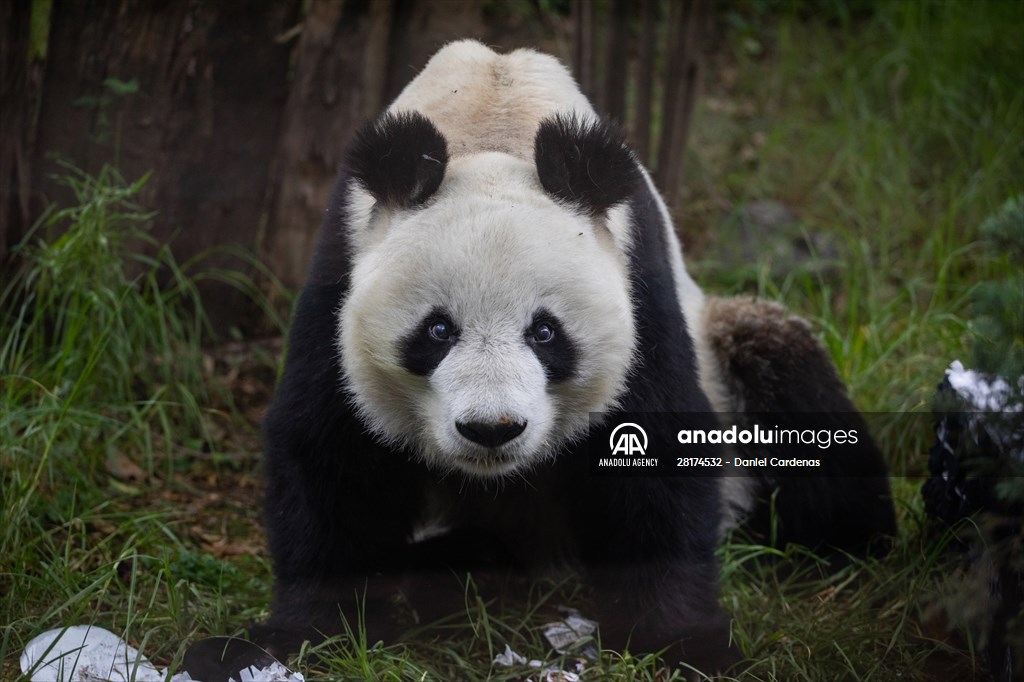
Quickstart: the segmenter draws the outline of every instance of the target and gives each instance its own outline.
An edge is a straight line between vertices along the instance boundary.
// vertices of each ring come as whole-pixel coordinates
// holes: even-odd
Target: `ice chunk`
[[[51,630],[36,637],[28,643],[20,658],[20,666],[23,673],[30,676],[31,682],[162,682],[164,676],[138,651],[112,632],[96,626],[77,625]]]
[[[969,404],[974,410],[985,411],[999,411],[1020,412],[1024,407],[1021,403],[1013,403],[1013,391],[1010,385],[1003,377],[995,376],[987,376],[973,370],[966,370],[960,360],[954,360],[946,371],[946,376],[950,384],[959,397]]]

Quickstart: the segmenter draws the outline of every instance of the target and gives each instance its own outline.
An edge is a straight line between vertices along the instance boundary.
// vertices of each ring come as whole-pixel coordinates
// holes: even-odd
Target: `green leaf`
[[[139,85],[137,79],[133,79],[129,81],[124,81],[111,77],[103,80],[103,85],[115,95],[122,96],[139,93]]]

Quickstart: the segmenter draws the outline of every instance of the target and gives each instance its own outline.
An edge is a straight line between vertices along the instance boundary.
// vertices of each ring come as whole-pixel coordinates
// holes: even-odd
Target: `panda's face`
[[[627,210],[621,207],[598,219],[573,211],[549,197],[540,185],[534,165],[506,155],[486,154],[451,161],[438,193],[423,208],[389,211],[371,209],[375,202],[357,185],[350,190],[350,237],[355,249],[350,291],[339,313],[338,332],[346,385],[368,427],[382,439],[409,446],[429,464],[488,478],[520,471],[554,455],[561,446],[586,432],[590,413],[609,409],[623,390],[634,347],[634,332],[625,262]]]

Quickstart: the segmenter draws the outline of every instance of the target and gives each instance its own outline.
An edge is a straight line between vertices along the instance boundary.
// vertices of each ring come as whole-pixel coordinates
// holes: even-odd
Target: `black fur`
[[[543,121],[535,137],[535,161],[542,186],[553,197],[593,215],[599,215],[630,197],[641,182],[641,174],[635,158],[616,129],[606,121],[587,121],[574,116],[559,115]]]
[[[393,608],[393,594],[400,591],[424,622],[461,608],[463,589],[452,576],[500,565],[540,571],[556,560],[575,564],[595,591],[594,613],[601,621],[603,644],[646,652],[673,645],[672,656],[711,669],[731,661],[726,616],[717,603],[717,569],[714,555],[720,503],[714,478],[595,479],[587,474],[586,453],[593,443],[579,443],[548,466],[502,486],[500,491],[455,477],[439,478],[407,453],[384,447],[366,432],[340,387],[334,311],[347,294],[351,265],[345,229],[347,186],[356,179],[343,169],[325,221],[309,281],[296,310],[285,371],[265,423],[267,487],[266,522],[276,578],[273,614],[269,622],[252,630],[255,638],[280,653],[295,648],[302,639],[342,630],[341,613],[352,625],[363,612],[370,641],[393,639],[403,627]],[[634,206],[635,325],[640,332],[640,365],[632,377],[623,409],[634,411],[695,410],[706,421],[710,407],[697,385],[693,351],[674,291],[661,221],[649,189],[641,182],[627,198]],[[419,543],[409,542],[427,495],[447,508],[457,534]],[[575,364],[563,350],[564,357],[552,360],[552,380]],[[572,342],[552,318],[562,342]],[[497,551],[493,538],[503,538]]]
[[[602,640],[615,647],[628,640],[633,651],[652,651],[668,646],[669,660],[686,660],[705,670],[723,669],[736,654],[729,647],[728,619],[717,603],[718,568],[714,555],[721,518],[718,480],[712,477],[644,478],[589,478],[584,494],[574,499],[581,552],[598,596],[595,613],[601,625]],[[646,183],[638,182],[628,198],[632,214],[633,248],[629,256],[634,299],[633,317],[638,341],[636,369],[630,376],[621,412],[649,414],[646,424],[651,450],[672,451],[673,444],[657,440],[684,428],[717,428],[710,404],[698,384],[695,352],[680,307],[668,257],[669,249],[659,209]],[[594,433],[580,453],[607,451],[603,436]],[[683,425],[669,413],[690,413],[689,421]],[[712,445],[706,452],[707,456],[724,456]],[[608,420],[618,421],[613,413]]]
[[[457,340],[458,329],[444,310],[436,309],[430,312],[405,339],[401,346],[401,354],[403,366],[414,374],[421,376],[427,376],[434,370],[447,355]],[[429,330],[431,325],[438,321],[444,321],[451,327],[451,337],[446,340],[435,339],[431,335]]]
[[[350,174],[370,192],[378,202],[392,207],[407,208],[421,205],[437,190],[443,179],[448,159],[447,142],[432,122],[420,114],[403,112],[398,114],[387,113],[362,128],[357,134],[346,160]]]
[[[792,470],[760,470],[760,503],[746,526],[764,541],[774,535],[777,544],[795,543],[810,547],[833,548],[857,554],[885,548],[885,538],[896,535],[896,523],[883,456],[871,438],[864,420],[848,397],[831,360],[802,319],[791,316],[778,304],[750,299],[711,299],[708,304],[709,336],[719,364],[730,381],[730,391],[742,404],[741,420],[748,426],[756,422],[765,428],[854,430],[860,435],[857,445],[821,449],[813,444],[793,444],[786,447],[786,457],[821,460],[820,476],[794,476]],[[741,448],[746,458],[766,455],[755,448]]]
[[[340,631],[339,608],[355,624],[357,596],[366,595],[367,624],[381,636],[388,635],[391,589],[367,577],[413,561],[405,545],[421,500],[425,471],[407,458],[393,456],[364,430],[341,388],[334,311],[347,294],[351,266],[349,245],[343,228],[347,220],[346,192],[355,179],[343,167],[323,223],[307,286],[301,294],[290,333],[286,368],[264,423],[266,480],[265,522],[276,577],[272,617],[266,625],[253,627],[253,638],[282,655],[294,649],[303,639]]]
[[[566,381],[574,376],[578,361],[578,351],[576,345],[568,334],[551,313],[545,310],[541,310],[536,313],[531,324],[531,329],[541,323],[550,324],[554,330],[555,335],[552,341],[545,343],[539,343],[533,340],[528,331],[527,340],[541,364],[549,381],[555,382]]]
[[[348,293],[350,269],[346,198],[351,182],[361,182],[383,202],[414,206],[432,182],[421,179],[421,151],[399,154],[408,166],[389,169],[385,140],[406,139],[405,128],[421,128],[426,119],[412,116],[361,136],[340,175],[324,224],[307,286],[296,309],[284,374],[265,422],[267,487],[266,522],[276,579],[272,618],[252,634],[280,656],[306,638],[342,631],[342,616],[353,626],[362,612],[369,641],[393,639],[404,628],[392,597],[399,591],[423,623],[463,608],[464,593],[455,577],[472,570],[479,585],[496,567],[543,571],[553,563],[571,563],[594,592],[593,614],[599,619],[603,646],[647,652],[668,648],[667,656],[708,670],[725,668],[737,655],[729,646],[728,618],[717,602],[718,569],[714,555],[721,517],[718,479],[709,476],[662,478],[589,476],[587,454],[607,447],[597,430],[546,465],[495,487],[429,472],[411,453],[382,445],[368,434],[340,386],[341,369],[335,343],[335,312]],[[537,137],[537,166],[547,192],[595,215],[625,200],[631,206],[633,315],[638,341],[636,361],[621,407],[622,412],[652,413],[652,439],[682,428],[716,428],[716,420],[698,383],[695,352],[673,283],[667,239],[657,203],[630,152],[605,127],[558,118],[544,123]],[[750,355],[777,364],[777,373],[756,396],[777,391],[784,406],[791,390],[818,390],[814,374],[823,371],[820,358],[806,366],[770,348],[759,352],[755,335]],[[453,533],[414,544],[410,539],[429,497],[431,505],[445,510]],[[440,361],[434,351],[419,351],[429,320],[406,341],[405,362],[413,373],[428,373]],[[553,381],[576,368],[575,347],[555,319],[550,320],[564,345],[545,364]],[[848,516],[862,516],[875,498],[872,492],[843,498]],[[820,405],[847,405],[828,400],[843,389],[827,378],[814,399]],[[796,536],[843,531],[842,520],[831,517]],[[794,512],[804,503],[819,504],[822,495],[792,491]],[[688,413],[688,423],[653,414]],[[867,519],[863,525],[889,529],[884,519]],[[742,382],[759,382],[736,365]],[[709,445],[707,456],[725,455]]]

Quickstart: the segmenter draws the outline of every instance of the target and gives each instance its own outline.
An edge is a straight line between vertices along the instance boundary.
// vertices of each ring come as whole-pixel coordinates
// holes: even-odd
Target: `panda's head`
[[[635,159],[604,124],[567,117],[548,119],[537,130],[533,160],[486,152],[449,159],[445,139],[430,121],[418,114],[388,114],[362,131],[350,152],[346,227],[352,262],[349,292],[338,315],[338,335],[346,387],[367,427],[384,441],[409,447],[434,468],[491,478],[523,470],[554,455],[564,444],[586,433],[590,413],[610,409],[624,389],[635,346],[627,257],[630,244],[628,198],[642,179]]]

